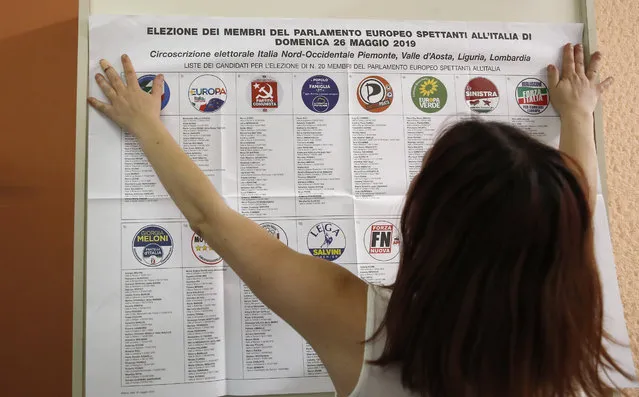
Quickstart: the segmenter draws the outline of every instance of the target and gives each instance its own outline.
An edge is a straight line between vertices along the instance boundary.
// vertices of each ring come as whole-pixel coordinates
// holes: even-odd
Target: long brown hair
[[[602,289],[594,255],[592,212],[586,196],[587,185],[579,165],[561,152],[534,139],[513,126],[495,122],[466,121],[457,124],[442,133],[425,158],[422,169],[411,184],[401,219],[402,248],[400,265],[385,318],[376,336],[386,334],[386,348],[374,365],[398,365],[404,386],[422,396],[439,397],[554,397],[577,396],[581,391],[590,396],[610,395],[612,389],[602,378],[602,370],[615,370],[631,378],[613,359],[604,346]]]

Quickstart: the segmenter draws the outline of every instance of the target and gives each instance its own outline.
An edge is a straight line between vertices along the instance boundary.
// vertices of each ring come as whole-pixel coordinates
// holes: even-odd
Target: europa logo
[[[140,229],[134,236],[132,245],[134,257],[142,264],[149,267],[157,267],[165,263],[170,257],[173,251],[174,245],[173,239],[167,230],[157,225],[149,225]]]
[[[197,110],[204,113],[211,113],[220,110],[227,100],[227,89],[223,81],[215,75],[203,75],[196,78],[191,84],[188,92],[189,100],[192,106]]]

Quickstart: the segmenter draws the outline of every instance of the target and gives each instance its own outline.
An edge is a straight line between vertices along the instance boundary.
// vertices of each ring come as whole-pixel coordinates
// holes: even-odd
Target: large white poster
[[[295,250],[338,263],[373,284],[392,282],[399,262],[398,218],[407,186],[442,126],[471,116],[514,123],[548,145],[558,146],[560,120],[549,102],[545,68],[548,63],[558,63],[562,44],[581,41],[582,25],[446,22],[398,22],[371,20],[308,20],[234,19],[201,17],[95,16],[90,21],[90,59],[92,72],[97,72],[101,57],[116,63],[122,53],[129,53],[139,73],[139,84],[146,90],[157,73],[166,75],[161,116],[176,140],[210,178],[230,206],[256,221]],[[86,383],[88,397],[147,394],[159,397],[233,395],[331,391],[333,386],[315,352],[294,330],[264,306],[210,248],[192,230],[167,195],[133,137],[127,135],[92,110],[89,120],[89,147],[87,268]],[[605,285],[605,303],[609,330],[621,341],[627,341],[604,205],[601,196],[597,208],[597,253]],[[627,368],[633,368],[629,349],[614,347],[613,353]],[[99,87],[91,82],[90,95],[100,97]]]

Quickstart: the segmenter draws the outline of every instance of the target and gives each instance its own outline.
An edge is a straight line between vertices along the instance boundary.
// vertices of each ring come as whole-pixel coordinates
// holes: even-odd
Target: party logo
[[[251,81],[251,106],[255,109],[260,109],[265,112],[270,109],[274,109],[278,107],[278,85],[277,81],[265,78],[267,77],[262,75],[262,78]]]
[[[398,228],[392,223],[385,221],[377,221],[369,226],[365,232],[364,241],[367,253],[373,258],[379,261],[389,261],[395,258],[399,254],[400,248],[400,240]]]
[[[142,90],[148,93],[152,93],[153,82],[157,75],[145,75],[138,78],[138,84]],[[161,109],[163,109],[167,106],[170,99],[170,89],[165,79],[164,83],[163,92],[161,99]]]
[[[495,84],[487,78],[482,77],[478,77],[469,81],[465,89],[465,97],[466,103],[472,111],[480,113],[489,113],[496,109],[499,103],[499,93]]]
[[[191,249],[194,256],[201,262],[208,265],[214,265],[220,263],[223,259],[204,241],[205,240],[194,232],[191,238]]]
[[[274,237],[281,241],[284,244],[288,246],[288,239],[287,235],[283,229],[283,228],[278,225],[274,223],[266,222],[259,225],[263,228],[268,232]]]
[[[367,111],[376,113],[385,111],[392,104],[393,98],[393,91],[391,85],[383,77],[377,76],[369,76],[362,80],[358,86],[357,91],[357,98],[360,105]]]
[[[316,75],[307,79],[302,88],[302,99],[307,108],[316,113],[324,113],[328,112],[334,108],[338,102],[339,98],[339,90],[335,81],[329,77],[321,75]]]
[[[516,91],[517,102],[520,108],[525,112],[529,114],[535,115],[543,113],[549,107],[549,92],[545,83],[538,79],[534,78],[528,78],[521,81],[518,85]]]
[[[133,253],[136,259],[142,264],[149,267],[158,267],[165,263],[170,257],[173,251],[174,245],[173,239],[167,230],[157,225],[148,225],[139,230],[135,235],[133,241]]]
[[[447,101],[447,90],[444,84],[437,78],[430,76],[420,77],[413,85],[411,92],[412,101],[418,109],[426,113],[436,113],[443,109]]]
[[[344,253],[346,245],[346,239],[343,231],[339,226],[331,222],[321,222],[312,227],[308,233],[307,238],[307,246],[311,254],[312,255],[326,260],[333,261],[339,258]]]
[[[203,75],[196,78],[191,84],[189,88],[188,94],[190,102],[195,109],[204,113],[210,113],[218,111],[226,103],[227,97],[227,90],[223,81],[215,75]]]

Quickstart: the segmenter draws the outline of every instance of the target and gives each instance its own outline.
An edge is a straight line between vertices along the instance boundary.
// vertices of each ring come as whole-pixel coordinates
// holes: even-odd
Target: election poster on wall
[[[339,264],[370,283],[392,284],[399,264],[401,240],[399,220],[404,197],[412,178],[419,172],[423,157],[444,126],[467,118],[511,122],[545,144],[559,146],[559,116],[550,104],[546,68],[549,63],[559,64],[562,44],[582,41],[581,24],[546,24],[365,20],[247,19],[161,16],[93,16],[90,25],[90,72],[98,73],[100,58],[116,61],[126,52],[136,65],[139,86],[150,92],[155,75],[165,75],[160,117],[176,141],[210,179],[231,208],[249,217],[293,250]],[[202,238],[195,233],[165,191],[134,138],[93,111],[89,116],[86,332],[86,384],[88,397],[145,394],[156,396],[206,396],[320,392],[333,390],[327,371],[310,345],[280,318],[264,306]],[[597,254],[604,281],[610,330],[618,339],[627,341],[603,199],[597,206]],[[633,365],[629,350],[615,347],[612,352],[623,364]],[[100,97],[99,87],[92,82],[89,95]]]

